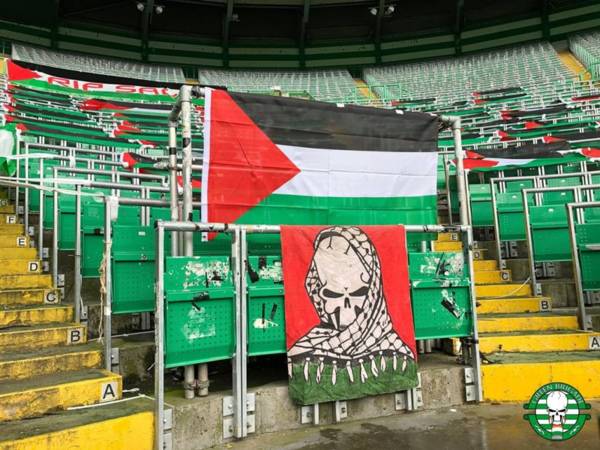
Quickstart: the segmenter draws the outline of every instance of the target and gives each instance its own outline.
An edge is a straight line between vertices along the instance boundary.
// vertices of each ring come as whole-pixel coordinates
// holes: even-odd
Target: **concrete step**
[[[513,332],[536,331],[563,330],[571,330],[576,331],[579,327],[576,315],[568,314],[564,314],[557,312],[545,312],[541,313],[503,314],[484,315],[478,316],[478,329],[480,333]]]
[[[95,342],[80,345],[61,347],[53,347],[24,351],[17,350],[12,352],[4,352],[0,354],[0,381],[22,379],[48,375],[61,372],[75,371],[102,367],[103,353],[100,345]]]
[[[52,415],[21,421],[3,423],[2,433],[0,433],[0,450],[59,450],[74,449],[97,450],[153,450],[154,429],[153,401],[149,399],[140,398],[114,404],[105,404],[90,408],[59,412]]]
[[[438,233],[437,238],[437,242],[451,242],[460,241],[460,234],[458,233]]]
[[[475,280],[476,284],[493,284],[509,282],[512,280],[511,272],[508,270],[475,270]]]
[[[61,303],[60,292],[58,289],[38,289],[34,288],[30,289],[24,288],[22,289],[12,289],[0,291],[0,307],[9,307],[29,305],[57,304]]]
[[[476,261],[486,260],[486,255],[488,251],[488,250],[484,248],[477,248],[473,250],[473,259]]]
[[[122,381],[120,376],[102,369],[88,369],[80,371],[58,373],[45,376],[21,380],[11,380],[0,383],[0,421],[10,421],[39,416],[53,411],[62,410],[72,406],[85,405],[120,399],[122,391]]]
[[[491,402],[521,402],[528,401],[536,390],[547,383],[556,382],[561,382],[569,384],[577,389],[583,396],[587,400],[600,397],[600,352],[581,351],[577,352],[510,353],[502,353],[486,355],[487,362],[482,363],[482,383],[484,399]]]
[[[20,259],[30,259],[28,260],[38,259],[38,253],[36,248],[26,247],[20,248],[0,248],[0,264],[3,264],[5,260]]]
[[[44,288],[53,288],[53,281],[51,275],[47,274],[23,274],[21,275],[0,275],[0,290],[8,289],[9,290],[33,288],[37,289]]]
[[[0,329],[0,351],[27,350],[57,346],[82,344],[87,342],[87,330],[85,326],[73,323],[59,323],[55,324],[36,325],[25,327],[15,327],[4,329]]]
[[[491,298],[514,297],[531,297],[532,295],[531,285],[529,283],[525,284],[515,284],[508,283],[504,284],[495,284],[479,285],[475,286],[475,290],[477,298]]]
[[[19,217],[16,214],[0,213],[0,224],[16,224],[20,223]]]
[[[525,332],[484,333],[480,334],[480,351],[485,354],[500,352],[539,352],[586,351],[591,349],[600,350],[600,333],[594,332],[572,331],[528,331]]]
[[[495,260],[474,260],[474,271],[498,270],[498,262]]]
[[[49,305],[41,305],[35,307],[15,308],[0,310],[0,327],[28,326],[37,324],[60,323],[68,323],[73,321],[74,315],[73,306],[69,305],[61,305],[57,306]]]
[[[458,252],[462,251],[462,243],[459,241],[432,241],[432,247],[433,251],[444,252]]]
[[[477,314],[510,313],[543,312],[552,311],[552,302],[550,298],[546,297],[508,297],[510,298],[494,299],[481,299],[477,300],[478,305],[477,310]]]
[[[11,204],[7,204],[4,202],[2,202],[6,204],[0,204],[0,213],[15,214],[15,206]]]
[[[8,223],[0,222],[0,234],[3,235],[7,234],[11,235],[18,234],[25,234],[24,224],[14,223]],[[7,216],[7,217],[11,217],[12,216]]]
[[[16,234],[9,234],[5,233],[0,235],[0,248],[7,249],[21,248],[25,248],[30,247],[30,238],[22,233]]]
[[[5,275],[19,275],[35,273],[40,273],[42,266],[41,261],[37,259],[18,259],[16,256],[11,259],[5,259],[0,261],[0,276]],[[21,250],[27,250],[25,249],[18,249]],[[36,250],[34,249],[28,249],[31,250]]]

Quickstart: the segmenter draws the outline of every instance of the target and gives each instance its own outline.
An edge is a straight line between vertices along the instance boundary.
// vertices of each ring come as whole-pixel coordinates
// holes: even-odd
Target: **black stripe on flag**
[[[474,152],[486,158],[519,159],[557,158],[563,155],[558,151],[564,151],[570,149],[568,142],[564,142],[544,143],[527,143],[519,145],[515,145],[504,148],[498,148],[478,149]]]
[[[439,118],[430,114],[415,112],[407,112],[399,113],[394,110],[350,105],[340,107],[332,103],[263,95],[235,93],[229,93],[231,97],[261,130],[276,144],[308,148],[323,149],[405,152],[437,152],[438,142]]]

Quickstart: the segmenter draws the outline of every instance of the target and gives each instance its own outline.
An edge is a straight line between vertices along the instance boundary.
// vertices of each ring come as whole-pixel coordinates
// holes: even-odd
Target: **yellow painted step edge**
[[[49,323],[71,322],[73,319],[73,307],[69,305],[56,306],[58,307],[29,308],[15,309],[0,311],[0,327]]]
[[[29,349],[59,345],[75,345],[87,342],[87,330],[85,326],[73,324],[72,325],[63,327],[53,327],[18,329],[11,331],[0,333],[0,350]]]
[[[117,418],[93,423],[58,431],[7,442],[0,442],[0,450],[57,450],[74,449],[97,450],[152,450],[154,445],[154,416],[152,412],[147,411]]]
[[[71,406],[85,405],[120,399],[122,392],[122,380],[121,376],[103,370],[103,376],[90,379],[27,390],[0,395],[0,421],[17,420],[42,414],[57,409],[65,409]]]
[[[0,361],[0,381],[5,380],[12,380],[36,377],[60,372],[75,371],[101,367],[103,359],[101,350],[90,350],[88,351],[70,352],[53,355],[14,360]]]
[[[563,382],[571,385],[577,389],[586,400],[600,397],[600,359],[595,360],[528,363],[486,364],[482,365],[482,383],[484,400],[494,402],[520,402],[529,400],[535,391],[545,384],[553,382]]]
[[[524,298],[488,299],[482,299],[478,300],[477,312],[480,316],[482,314],[503,313],[515,313],[538,312],[550,312],[552,309],[551,299],[542,297],[538,298]]]
[[[560,330],[578,330],[578,321],[576,316],[561,316],[547,315],[547,316],[487,318],[484,316],[479,316],[478,321],[478,332],[483,333],[522,331],[537,331]]]
[[[575,333],[518,334],[498,336],[480,335],[480,351],[484,353],[507,352],[531,352],[576,351],[588,351],[593,344],[598,345],[596,350],[600,350],[600,333],[589,333],[579,332]]]

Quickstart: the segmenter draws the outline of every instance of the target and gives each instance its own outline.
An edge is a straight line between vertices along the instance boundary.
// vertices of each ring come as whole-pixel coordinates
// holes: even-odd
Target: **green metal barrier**
[[[579,251],[579,258],[581,270],[581,278],[583,290],[592,291],[600,290],[600,251],[597,250],[600,243],[600,223],[583,223],[575,225],[575,230],[577,246]]]
[[[496,204],[500,241],[522,241],[526,239],[526,235],[524,215],[524,208],[521,192],[496,193]],[[533,204],[533,200],[529,201]]]
[[[229,258],[225,257],[167,257],[165,265],[165,367],[175,367],[227,359],[233,356],[235,339],[234,330],[234,287],[232,281]]]
[[[112,306],[113,314],[148,312],[154,311],[155,300],[154,283],[156,266],[155,261],[155,234],[153,226],[141,227],[137,225],[113,225],[112,230]],[[171,245],[168,240],[165,245]]]
[[[489,184],[473,184],[469,186],[471,207],[472,226],[477,227],[486,227],[494,225],[492,203],[491,188]]]
[[[428,252],[426,253],[409,253],[409,274],[411,282],[411,294],[416,339],[429,339],[470,336],[473,324],[470,293],[470,282],[465,267],[463,253],[439,252]]]
[[[530,225],[534,259],[537,262],[562,261],[570,261],[572,257],[571,252],[567,216],[567,212],[564,205],[534,206],[530,206],[529,211]]]
[[[85,278],[99,278],[99,270],[104,252],[104,220],[105,206],[104,202],[99,202],[91,198],[82,198],[82,231],[81,244],[81,275]],[[116,224],[129,225],[139,225],[140,221],[140,208],[135,206],[120,206],[118,217]]]
[[[201,363],[231,358],[234,350],[234,294],[228,256],[196,256],[192,257],[167,257],[165,268],[166,322],[166,365],[170,367]],[[409,270],[416,339],[427,339],[470,336],[473,324],[468,273],[462,253],[446,252],[410,252],[409,257]],[[247,314],[248,354],[253,356],[286,353],[284,293],[280,255],[254,255],[249,257],[247,268],[248,298]],[[126,292],[120,291],[113,298],[113,311],[121,310],[120,299]],[[113,285],[119,285],[116,273]],[[131,234],[126,226],[119,229]],[[129,261],[134,267],[140,261]],[[145,251],[150,246],[142,244]],[[113,257],[115,265],[120,263]]]
[[[249,256],[247,277],[248,289],[248,323],[247,327],[248,333],[248,351],[250,356],[256,356],[281,353],[286,353],[284,294],[281,260],[281,256]]]

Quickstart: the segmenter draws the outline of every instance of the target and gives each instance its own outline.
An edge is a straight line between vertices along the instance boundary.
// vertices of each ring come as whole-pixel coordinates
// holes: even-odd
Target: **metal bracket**
[[[118,347],[113,347],[111,350],[111,363],[112,371],[116,373],[120,373],[120,352]]]
[[[49,248],[47,247],[43,247],[42,252],[42,259],[46,259],[46,261],[49,257]]]
[[[50,268],[49,261],[45,260],[43,260],[42,263],[42,272],[49,272]]]
[[[537,296],[541,296],[542,294],[542,287],[540,283],[535,283],[534,290],[534,295]]]
[[[57,287],[64,288],[65,284],[65,275],[63,274],[58,274],[57,277]]]
[[[342,419],[344,419],[348,417],[347,401],[335,401],[334,404],[334,419],[335,423],[339,423]]]
[[[29,236],[34,236],[35,234],[35,227],[33,226],[29,226],[27,231]]]
[[[395,394],[395,410],[401,411],[399,410],[413,411],[423,407],[424,404],[422,394],[421,373],[417,373],[418,379],[418,384],[415,388],[411,389],[401,392]]]
[[[24,214],[24,207],[23,205],[19,205],[17,208],[17,214],[22,215]]]
[[[163,443],[164,441],[163,448],[165,450],[173,450],[172,438],[172,434],[171,429],[172,431],[174,421],[173,416],[173,409],[164,409],[163,422],[164,426]]]
[[[80,313],[80,317],[81,321],[87,321],[88,319],[88,305],[82,305],[81,308]]]
[[[307,424],[311,423],[315,425],[319,424],[319,403],[312,405],[302,406],[301,411],[301,424]]]
[[[467,402],[476,401],[477,399],[477,390],[475,382],[475,375],[473,367],[464,367],[464,371],[465,393]]]
[[[226,439],[233,438],[235,434],[234,415],[234,396],[226,396],[222,398],[223,412],[223,438]],[[256,393],[248,393],[246,399],[246,409],[247,413],[246,418],[246,430],[247,434],[255,433],[256,428],[256,419],[255,415],[256,407]]]

